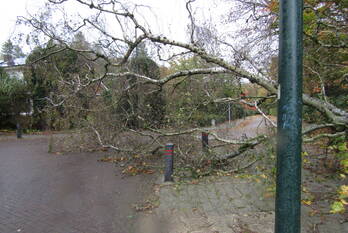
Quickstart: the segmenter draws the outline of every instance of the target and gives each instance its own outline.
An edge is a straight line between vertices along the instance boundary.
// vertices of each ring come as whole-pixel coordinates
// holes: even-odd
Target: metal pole
[[[229,121],[229,125],[231,122],[231,110],[230,103],[228,103],[228,113]]]
[[[208,152],[209,141],[207,140],[209,140],[209,136],[207,132],[202,132],[202,137],[201,135],[202,141],[202,146],[203,152],[206,152],[204,153]]]
[[[302,55],[303,51],[302,44],[303,21],[302,16],[303,0],[280,0],[280,24],[279,47],[279,71],[278,76],[280,93],[278,105],[278,131],[277,154],[277,177],[276,200],[275,233],[300,233],[301,203],[301,149],[302,137],[301,133],[302,123]]]
[[[173,170],[173,164],[174,148],[174,144],[170,143],[167,143],[165,146],[165,151],[164,155],[165,161],[165,172],[164,181],[166,181],[164,182],[173,181],[173,176],[172,178]]]
[[[16,126],[16,135],[18,139],[22,138],[22,131],[21,127],[19,123],[17,123]]]

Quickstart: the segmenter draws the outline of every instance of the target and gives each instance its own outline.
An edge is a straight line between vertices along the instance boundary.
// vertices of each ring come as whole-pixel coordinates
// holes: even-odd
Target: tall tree
[[[19,79],[11,77],[0,67],[0,128],[13,128],[20,119],[20,113],[29,113],[30,109],[29,96],[27,86],[24,80]]]
[[[136,79],[132,74],[127,77],[128,86],[132,86],[132,89],[124,93],[122,97],[122,101],[120,107],[125,113],[126,121],[128,126],[137,128],[146,126],[159,127],[163,122],[165,114],[165,102],[163,93],[161,88],[152,84],[143,84]],[[147,53],[145,45],[141,43],[136,50],[136,55],[129,61],[129,70],[139,75],[143,75],[155,80],[160,79],[160,70],[158,65],[151,59]]]
[[[14,45],[10,39],[8,39],[2,46],[1,52],[1,56],[6,64],[7,62],[7,65],[11,66],[15,64],[14,60],[17,58],[20,58],[25,56],[25,55],[22,51],[22,50],[18,45]]]
[[[194,8],[198,1],[187,1],[190,25],[189,30],[190,40],[186,41],[171,38],[163,32],[157,32],[150,23],[146,23],[143,15],[138,12],[148,9],[141,5],[116,1],[99,1],[79,0],[80,6],[85,8],[91,13],[82,19],[67,19],[61,7],[70,1],[60,1],[50,0],[50,7],[40,15],[56,15],[51,19],[46,17],[44,21],[40,17],[24,19],[34,30],[38,35],[52,39],[82,55],[88,54],[96,61],[102,61],[104,68],[100,72],[78,77],[90,85],[100,84],[105,90],[111,89],[106,80],[120,81],[119,89],[126,91],[132,91],[147,85],[152,85],[159,89],[183,77],[198,78],[202,75],[210,75],[218,79],[220,74],[232,74],[236,80],[246,79],[264,89],[261,96],[241,96],[237,98],[216,98],[208,92],[204,93],[213,102],[223,101],[227,102],[242,101],[246,104],[253,106],[262,113],[258,105],[265,101],[276,102],[278,91],[278,83],[270,74],[269,70],[272,58],[277,52],[277,40],[278,29],[277,16],[278,1],[253,0],[219,1],[231,5],[223,10],[233,9],[227,18],[223,18],[223,27],[211,27],[200,24],[199,20],[194,20],[195,14]],[[342,57],[339,63],[321,64],[322,66],[333,65],[342,69],[336,77],[343,81],[345,76],[346,43],[346,23],[346,16],[343,9],[345,5],[344,1],[333,1],[329,3],[309,0],[305,2],[313,13],[309,15],[316,15],[323,11],[322,17],[316,18],[310,22],[316,22],[310,32],[316,32],[319,24],[320,30],[315,34],[320,41],[311,40],[318,45],[305,47],[314,55],[312,61],[308,60],[308,64],[317,64],[327,60],[318,58],[315,52],[316,46],[324,51],[332,47],[334,52]],[[156,60],[164,62],[172,61],[180,57],[198,56],[209,65],[205,67],[190,67],[184,70],[176,71],[159,78],[149,73],[144,72],[142,67],[146,62],[137,63],[133,61],[134,67],[130,66],[137,48],[144,41],[152,50],[157,52]],[[348,113],[345,105],[340,105],[327,98],[308,92],[303,95],[304,104],[317,111],[324,120],[337,128],[330,137],[342,135],[348,124]],[[77,50],[70,46],[71,37],[78,31],[88,32],[95,36],[99,49],[92,48],[88,51]],[[140,117],[140,105],[136,107],[135,116]],[[231,33],[227,33],[220,28],[230,28]],[[210,50],[214,48],[220,49],[215,54]],[[127,85],[120,84],[129,77]],[[196,32],[205,34],[203,38],[198,36]],[[328,76],[322,80],[336,80]],[[254,143],[260,143],[259,138],[254,138]],[[333,33],[327,33],[325,28],[330,29]],[[244,142],[229,141],[236,144]],[[214,42],[214,46],[209,46],[210,42]],[[214,15],[210,16],[215,18],[222,19]],[[59,23],[54,19],[61,18]],[[331,38],[329,43],[325,38]],[[330,53],[331,61],[334,55]],[[310,33],[309,40],[313,37]],[[327,126],[322,125],[318,128]]]
[[[78,91],[80,87],[79,77],[87,74],[90,68],[85,66],[85,62],[83,57],[79,56],[77,52],[50,41],[45,47],[36,47],[29,55],[26,60],[27,65],[30,66],[30,71],[25,72],[25,79],[30,87],[33,101],[34,111],[33,115],[34,121],[34,127],[42,129],[48,127],[46,108],[62,101],[63,96],[71,95],[71,93],[78,94],[81,104],[85,102],[84,94]],[[59,106],[58,111],[57,120],[64,116],[63,111]],[[54,93],[60,92],[60,95],[55,96]],[[79,41],[74,41],[75,45],[79,43]],[[52,121],[50,126],[52,127]]]

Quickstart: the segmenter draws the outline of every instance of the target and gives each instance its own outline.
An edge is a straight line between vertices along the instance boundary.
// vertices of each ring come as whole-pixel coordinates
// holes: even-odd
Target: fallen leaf
[[[191,184],[198,184],[200,182],[198,180],[195,180],[191,181]]]
[[[330,214],[331,213],[335,214],[338,213],[343,213],[345,211],[345,207],[344,207],[343,203],[339,202],[340,201],[335,201],[331,206]]]
[[[310,200],[301,200],[302,204],[307,205],[308,205],[308,206],[312,204],[312,201]]]
[[[314,216],[320,212],[317,210],[312,210],[309,212],[309,216],[312,216],[310,217]]]
[[[345,200],[344,199],[340,199],[340,202],[344,204],[344,205],[348,205],[348,202]]]

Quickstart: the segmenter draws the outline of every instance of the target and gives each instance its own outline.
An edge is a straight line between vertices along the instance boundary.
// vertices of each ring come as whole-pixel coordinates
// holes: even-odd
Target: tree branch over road
[[[269,52],[269,57],[260,57],[265,51],[257,55],[257,51],[271,48],[277,32],[272,29],[277,15],[269,5],[255,1],[237,1],[242,12],[255,14],[246,19],[248,27],[252,24],[254,30],[258,29],[256,38],[246,33],[246,42],[229,39],[230,34],[214,34],[213,25],[195,16],[194,8],[198,1],[186,1],[190,25],[187,33],[190,37],[190,41],[181,41],[169,38],[165,33],[155,31],[154,23],[147,20],[147,13],[138,13],[150,8],[140,5],[117,1],[97,1],[75,0],[73,4],[80,5],[88,13],[70,18],[63,8],[71,1],[57,0],[50,0],[46,10],[29,18],[22,18],[20,20],[33,28],[32,37],[37,39],[41,45],[53,44],[56,49],[36,59],[32,63],[48,64],[48,57],[55,57],[54,63],[69,64],[57,55],[69,51],[77,66],[67,69],[56,65],[55,76],[66,78],[51,92],[59,97],[59,103],[65,105],[72,94],[79,96],[75,103],[83,104],[87,109],[108,101],[109,113],[116,114],[108,120],[116,133],[126,129],[151,138],[151,145],[160,143],[159,138],[176,136],[201,132],[203,127],[185,126],[186,130],[162,130],[184,114],[192,116],[200,109],[203,113],[209,107],[228,102],[240,103],[254,107],[273,127],[277,126],[268,116],[263,108],[263,102],[277,101],[279,86],[272,70],[272,52]],[[329,93],[325,89],[329,74],[320,74],[309,64],[308,69],[312,71],[309,75],[319,75],[321,92],[325,94],[324,99],[309,90],[303,94],[303,103],[315,111],[320,112],[326,123],[304,131],[306,135],[320,128],[347,128],[348,122],[347,108],[339,107],[330,100]],[[228,144],[240,145],[239,151],[224,155],[224,159],[232,158],[266,141],[267,136],[253,138],[246,140],[228,140],[211,132],[211,137],[218,141]],[[243,80],[264,93],[241,97]],[[212,53],[205,43],[199,41],[195,38],[198,28],[203,28],[201,37],[217,43],[216,50]],[[112,148],[118,151],[124,151],[120,148],[104,142],[99,129],[91,127],[101,146]],[[340,130],[331,134],[323,134],[305,139],[305,141],[313,141],[325,137],[336,137],[344,135]],[[92,119],[98,123],[104,120],[100,115],[94,118],[83,112],[85,122]],[[75,40],[79,32],[95,39],[91,41]],[[172,116],[157,121],[150,119],[174,112]],[[161,67],[154,68],[156,61],[163,61],[162,57],[168,57]],[[181,103],[183,107],[173,111],[169,106]],[[167,100],[176,99],[164,108],[164,92]],[[223,85],[227,86],[226,90],[210,90]],[[174,90],[181,88],[189,91],[176,94]],[[257,41],[264,41],[262,46],[256,47]],[[227,23],[233,18],[232,11],[229,19],[225,19]],[[188,105],[192,111],[183,111]],[[332,86],[338,82],[329,80]],[[84,103],[81,96],[89,100]],[[184,95],[184,101],[177,100]],[[265,10],[255,12],[255,8]],[[319,45],[329,44],[320,41]],[[219,80],[219,84],[210,84]],[[160,114],[159,106],[163,107]],[[76,74],[79,67],[80,73]],[[189,105],[194,102],[194,107]],[[101,110],[101,115],[106,116]],[[183,126],[186,121],[181,121]],[[196,80],[195,85],[192,80]]]

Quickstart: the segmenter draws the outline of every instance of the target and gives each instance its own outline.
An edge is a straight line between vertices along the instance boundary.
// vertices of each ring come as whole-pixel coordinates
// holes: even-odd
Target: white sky
[[[10,1],[6,0],[5,1],[1,1],[0,10],[0,44],[2,45],[5,41],[13,36],[15,32],[15,28],[17,17],[18,16],[23,16],[27,15],[27,11],[32,12],[39,7],[43,5],[43,0],[14,0]]]
[[[144,18],[148,19],[151,14],[151,21],[155,20],[157,23],[151,23],[151,27],[154,33],[162,33],[171,38],[181,41],[187,40],[186,29],[189,22],[188,18],[188,14],[185,7],[185,0],[131,0],[136,3],[151,6],[151,8],[148,12],[144,11]],[[23,29],[20,27],[16,27],[16,20],[18,16],[26,16],[28,11],[30,13],[35,13],[38,9],[44,5],[45,0],[7,0],[1,1],[0,10],[0,45],[2,45],[7,39],[12,38]],[[205,17],[207,15],[213,15],[217,11],[221,12],[224,8],[218,7],[217,2],[222,2],[219,0],[214,1],[208,0],[197,0],[194,4],[195,10],[201,17]],[[75,1],[71,0],[69,11],[76,11],[76,5],[72,3]],[[87,8],[84,6],[79,9],[80,13],[82,9]],[[28,49],[23,48],[26,53]]]
[[[185,4],[187,0],[124,0],[120,2],[128,3],[131,2],[148,6],[151,8],[142,7],[140,12],[134,12],[139,22],[142,23],[146,22],[150,24],[151,31],[155,34],[160,34],[176,41],[187,42],[189,36],[187,34],[187,27],[190,23]],[[16,20],[18,16],[28,16],[28,12],[34,15],[42,7],[47,0],[2,0],[0,6],[0,46],[8,39],[14,39],[19,32],[24,34],[24,40],[22,44],[22,49],[24,53],[29,54],[32,48],[24,43],[26,34],[29,34],[29,29],[22,29],[25,27],[16,26]],[[216,27],[219,31],[217,36],[229,40],[229,35],[240,29],[242,25],[234,24],[228,24],[222,21],[222,17],[227,15],[231,9],[234,1],[218,0],[197,0],[192,3],[193,14],[196,20],[207,21]],[[90,10],[87,6],[83,6],[74,0],[69,0],[63,4],[68,15],[79,16],[88,15]],[[221,51],[227,54],[229,59],[234,59],[230,55],[234,51],[226,50]],[[85,35],[90,42],[94,41],[93,34]],[[240,42],[232,40],[230,43],[236,44]],[[143,20],[141,17],[143,14]]]

